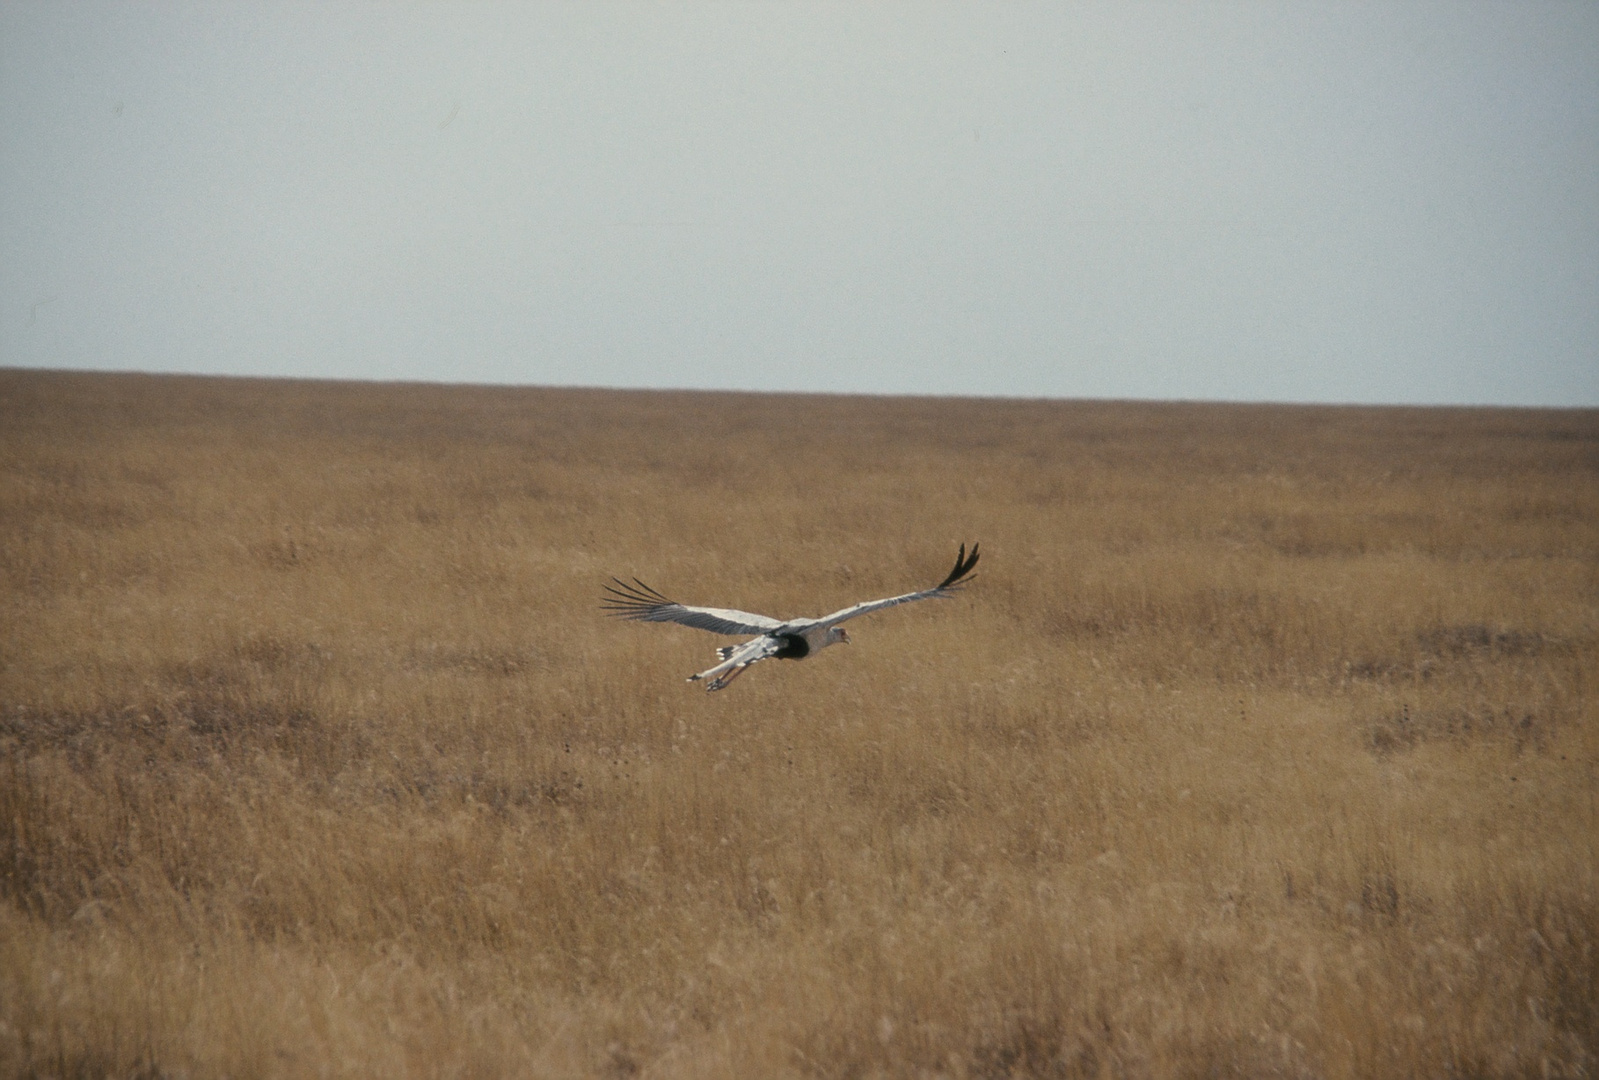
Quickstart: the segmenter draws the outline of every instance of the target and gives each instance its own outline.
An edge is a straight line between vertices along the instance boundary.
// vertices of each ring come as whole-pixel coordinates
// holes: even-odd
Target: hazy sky
[[[1079,397],[1599,405],[1599,4],[601,4],[94,4],[0,2],[0,365],[543,384]]]

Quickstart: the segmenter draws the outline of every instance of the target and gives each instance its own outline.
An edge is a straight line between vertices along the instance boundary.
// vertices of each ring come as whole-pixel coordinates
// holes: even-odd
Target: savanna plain
[[[0,1075],[73,1077],[1076,1077],[1080,1076],[1581,1077],[1599,1069],[1599,413],[1585,411],[1443,410],[859,398],[338,384],[0,371]],[[767,661],[716,695],[684,682],[726,637],[601,617],[601,584],[633,574],[682,602],[803,616],[935,584],[971,540],[983,543],[977,579],[956,598],[898,607],[849,624],[854,641],[801,663]]]

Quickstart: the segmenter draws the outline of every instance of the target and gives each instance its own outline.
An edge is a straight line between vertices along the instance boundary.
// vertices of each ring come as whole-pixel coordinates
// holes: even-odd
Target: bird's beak
[[[839,628],[840,631],[841,641],[847,644],[852,642],[847,631],[842,628]]]

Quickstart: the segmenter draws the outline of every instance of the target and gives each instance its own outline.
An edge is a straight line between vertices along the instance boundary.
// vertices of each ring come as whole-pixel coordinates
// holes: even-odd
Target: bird
[[[819,618],[780,619],[733,609],[684,605],[668,598],[635,577],[631,583],[612,577],[602,601],[602,608],[611,617],[644,622],[672,622],[725,635],[755,635],[739,645],[718,648],[719,664],[688,677],[689,682],[706,681],[707,692],[722,690],[754,663],[770,658],[803,660],[834,644],[852,641],[840,623],[869,613],[918,600],[949,597],[972,580],[979,556],[977,542],[972,545],[969,556],[963,542],[952,570],[937,586],[892,597],[861,602]]]

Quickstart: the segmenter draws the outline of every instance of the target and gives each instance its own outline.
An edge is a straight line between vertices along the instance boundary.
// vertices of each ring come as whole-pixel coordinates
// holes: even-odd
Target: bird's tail
[[[723,689],[747,667],[774,654],[782,646],[774,637],[762,636],[735,646],[718,647],[717,652],[722,662],[704,671],[688,677],[689,682],[708,680],[707,692]]]

